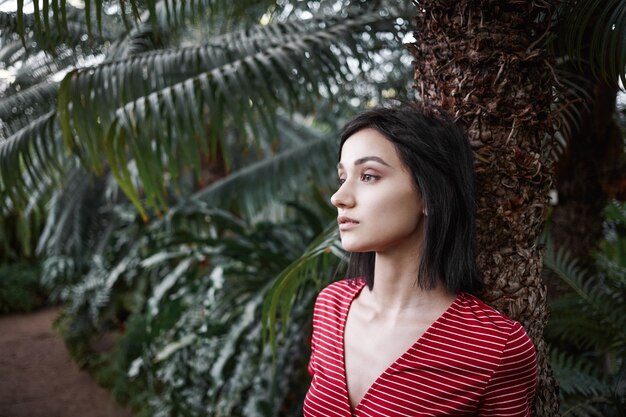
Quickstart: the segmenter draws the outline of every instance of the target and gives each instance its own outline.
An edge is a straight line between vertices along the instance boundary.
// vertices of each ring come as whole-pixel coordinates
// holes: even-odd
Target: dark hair
[[[467,138],[445,111],[433,106],[413,105],[390,108],[376,108],[361,113],[346,124],[341,134],[340,152],[346,140],[355,133],[366,128],[375,129],[393,143],[400,158],[412,176],[420,194],[427,214],[424,220],[424,245],[418,273],[417,282],[420,288],[433,289],[439,279],[451,293],[479,291],[482,286],[476,267],[474,253],[475,228],[474,223],[475,202],[472,152]],[[347,277],[365,277],[369,288],[373,289],[375,256],[373,252],[351,253],[347,271]]]

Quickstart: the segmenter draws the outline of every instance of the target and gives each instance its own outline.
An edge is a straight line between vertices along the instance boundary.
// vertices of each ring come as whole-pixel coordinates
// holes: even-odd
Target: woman
[[[530,416],[536,385],[536,361],[534,347],[521,325],[469,295],[481,288],[474,260],[474,201],[471,151],[467,139],[442,110],[408,107],[380,108],[364,112],[347,124],[342,134],[338,170],[340,187],[330,200],[338,208],[338,221],[342,245],[351,254],[348,270],[349,279],[331,284],[319,294],[314,311],[311,361],[309,366],[312,382],[304,403],[304,416]]]

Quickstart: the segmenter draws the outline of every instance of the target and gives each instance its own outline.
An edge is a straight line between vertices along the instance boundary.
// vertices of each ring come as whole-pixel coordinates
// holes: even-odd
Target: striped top
[[[313,321],[312,352],[309,367],[312,381],[304,402],[303,410],[306,417],[425,416],[530,416],[536,388],[536,362],[534,346],[521,325],[468,294],[460,293],[448,309],[437,319],[416,342],[377,378],[353,411],[350,405],[346,381],[343,347],[344,327],[350,306],[365,284],[365,279],[348,279],[331,284],[322,291],[316,300]]]

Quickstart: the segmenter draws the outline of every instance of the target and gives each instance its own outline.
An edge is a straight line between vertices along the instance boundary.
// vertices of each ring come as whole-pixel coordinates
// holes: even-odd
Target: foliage
[[[341,253],[336,249],[326,194],[334,163],[332,129],[356,106],[350,99],[359,95],[359,105],[378,97],[378,82],[391,97],[410,85],[410,71],[386,84],[389,69],[375,55],[399,44],[399,24],[392,8],[368,9],[365,1],[318,2],[312,14],[308,2],[165,1],[121,2],[117,14],[98,13],[117,2],[93,2],[82,12],[62,2],[39,15],[0,15],[3,64],[16,72],[15,81],[2,87],[7,98],[0,100],[0,219],[16,213],[35,219],[28,247],[44,259],[42,281],[55,299],[68,305],[57,325],[78,363],[96,369],[96,375],[120,401],[129,403],[143,415],[296,415],[306,386],[307,339],[313,298],[324,281],[333,277]],[[113,351],[101,353],[93,346],[108,333],[120,338]],[[264,301],[270,292],[287,295],[264,315]],[[318,110],[321,129],[312,128],[309,114]],[[280,342],[275,349],[262,342],[267,335]],[[66,7],[68,26],[58,11]],[[306,186],[312,179],[320,189]],[[306,251],[305,262],[295,261]],[[12,223],[1,224],[11,233]],[[311,196],[302,200],[297,191]]]
[[[364,32],[392,28],[395,16],[357,10],[352,14],[314,18],[297,22],[276,22],[212,37],[203,43],[172,50],[138,53],[121,60],[107,61],[82,69],[70,70],[58,88],[58,108],[42,116],[33,123],[9,137],[0,149],[1,188],[14,205],[21,206],[29,201],[29,191],[52,178],[58,179],[60,164],[50,163],[69,149],[83,164],[98,174],[103,172],[103,159],[124,192],[143,214],[144,205],[162,210],[168,206],[164,195],[177,190],[178,181],[190,166],[196,175],[201,175],[203,158],[211,163],[222,159],[228,172],[230,167],[232,143],[227,142],[226,127],[239,143],[247,141],[262,149],[273,149],[277,132],[275,114],[282,105],[292,114],[298,107],[311,108],[323,88],[330,97],[331,83],[341,83],[349,72],[349,59],[361,62],[368,58],[359,35]],[[133,159],[139,184],[134,180],[126,162]],[[19,161],[33,161],[27,167]]]
[[[618,88],[618,79],[621,80],[622,90],[626,76],[626,49],[624,45],[626,38],[626,3],[620,0],[564,0],[556,3],[555,25],[549,37],[549,45],[556,64],[554,85],[555,101],[553,112],[559,132],[556,136],[555,160],[559,160],[557,155],[566,152],[566,142],[589,139],[580,137],[586,119],[590,118],[592,108],[597,105],[597,85],[609,85]]]
[[[626,4],[620,0],[569,0],[560,2],[559,30],[553,46],[560,56],[578,66],[589,66],[592,70],[594,77],[613,82],[620,76],[623,85],[626,85],[626,50],[625,46],[626,38]]]
[[[244,0],[235,2],[220,0],[147,0],[143,1],[131,0],[94,1],[84,0],[84,8],[76,20],[76,8],[68,4],[63,0],[43,0],[41,5],[37,2],[33,2],[34,13],[30,14],[25,13],[23,0],[18,0],[16,13],[4,15],[4,25],[9,26],[20,35],[22,43],[26,43],[25,36],[28,32],[49,51],[59,44],[71,41],[76,35],[75,25],[80,25],[80,35],[88,34],[91,39],[110,29],[108,25],[106,8],[118,9],[117,16],[127,31],[131,31],[131,26],[147,22],[154,28],[166,27],[170,28],[184,23],[195,16],[206,14],[209,9],[213,15],[225,15],[231,19],[244,18],[251,9],[263,10],[275,3]],[[95,25],[97,29],[97,35],[94,30]]]
[[[25,261],[33,261],[36,256],[35,249],[42,225],[42,213],[38,212],[26,213],[20,213],[13,211],[0,216],[0,263],[5,263]]]
[[[601,252],[597,255],[598,275],[591,277],[585,275],[565,251],[555,253],[552,247],[548,245],[543,263],[569,286],[570,290],[551,302],[552,316],[546,329],[546,339],[552,344],[551,363],[561,389],[561,406],[564,416],[622,416],[626,411],[626,317],[626,247],[625,234],[615,234],[611,231],[626,227],[626,205],[613,202],[606,209],[607,235]]]
[[[70,38],[47,37],[57,41],[52,52],[42,55],[43,42],[37,42],[44,19],[24,14],[27,44],[22,49],[17,22],[21,13],[2,15],[0,64],[16,77],[2,87],[6,97],[0,101],[0,205],[2,212],[0,223],[4,260],[32,256],[46,211],[46,204],[57,190],[68,187],[77,165],[116,176],[122,189],[141,210],[146,206],[167,209],[171,195],[185,196],[212,181],[288,148],[302,139],[302,133],[291,129],[298,140],[283,141],[285,121],[294,111],[309,112],[318,106],[325,122],[338,122],[332,115],[358,93],[367,101],[371,92],[356,91],[352,85],[358,82],[361,90],[376,83],[382,86],[394,67],[385,68],[376,54],[398,48],[398,32],[406,21],[396,19],[389,8],[381,8],[379,13],[368,12],[359,1],[345,1],[340,9],[322,2],[316,4],[314,19],[306,4],[213,1],[183,2],[160,1],[138,4],[141,19],[125,29],[124,3],[118,13],[104,13],[102,1],[83,11],[64,3],[67,12],[62,19],[50,19],[51,28],[67,19]],[[246,211],[257,210],[278,187],[276,180],[259,182],[240,191]],[[320,164],[317,158],[299,157],[274,174],[291,174],[293,181],[283,181],[282,188],[297,186],[294,167],[314,167]],[[232,187],[224,187],[220,193],[215,188],[206,195],[218,207]],[[410,76],[408,72],[389,87],[397,94],[408,88]],[[96,17],[102,20],[103,31],[89,36],[89,22]],[[237,178],[253,178],[257,172],[248,170]],[[324,154],[312,145],[307,156]],[[291,112],[281,121],[275,116],[286,113],[281,108]],[[47,10],[55,14],[61,9],[52,6]]]
[[[125,322],[124,331],[113,350],[92,360],[96,361],[94,367],[96,371],[95,375],[99,383],[108,389],[115,400],[122,404],[127,404],[131,409],[136,410],[136,417],[151,415],[150,409],[147,405],[149,400],[149,390],[145,380],[138,378],[129,378],[128,373],[133,359],[140,357],[153,338],[152,332],[145,314],[131,314]]]
[[[69,288],[67,293],[69,306],[62,330],[81,363],[95,363],[85,342],[97,332],[118,327],[123,316],[128,327],[111,362],[107,362],[105,368],[118,369],[107,376],[121,400],[131,400],[148,397],[151,415],[279,415],[294,415],[304,391],[292,387],[303,386],[308,355],[306,347],[312,303],[320,285],[319,277],[308,276],[308,282],[298,292],[290,320],[283,328],[281,342],[272,362],[272,351],[269,345],[263,344],[260,318],[264,299],[269,289],[274,286],[281,271],[298,257],[317,231],[307,219],[325,222],[323,213],[294,204],[286,222],[275,223],[263,221],[250,225],[225,212],[209,208],[201,202],[191,201],[181,205],[159,221],[147,226],[128,217],[142,231],[134,236],[127,232],[129,224],[120,219],[107,247],[114,250],[95,261],[84,279]],[[331,277],[336,266],[336,255],[326,253],[324,261],[324,276]],[[130,384],[139,392],[132,396],[122,393]]]
[[[23,262],[8,264],[0,264],[0,313],[23,312],[29,312],[45,303],[46,293],[40,284],[39,277],[41,269],[40,265]]]
[[[314,277],[320,270],[327,271],[328,265],[320,266],[320,259],[324,259],[324,254],[333,254],[340,259],[346,258],[340,244],[337,230],[333,221],[330,226],[312,242],[302,255],[280,273],[265,298],[262,317],[264,335],[268,338],[270,346],[275,350],[276,344],[276,337],[277,317],[281,318],[285,327],[288,323],[290,312],[293,307],[296,296],[306,282],[307,278]],[[287,329],[283,327],[283,333]]]

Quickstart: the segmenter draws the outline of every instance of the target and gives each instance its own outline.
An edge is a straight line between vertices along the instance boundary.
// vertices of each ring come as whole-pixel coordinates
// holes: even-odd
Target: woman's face
[[[423,232],[423,207],[421,198],[406,167],[400,159],[393,144],[376,130],[369,128],[358,131],[347,139],[344,143],[338,168],[340,187],[331,198],[331,202],[338,210],[338,220],[342,244],[348,252],[367,252],[372,251],[381,253],[397,250],[420,251]]]

